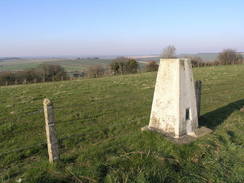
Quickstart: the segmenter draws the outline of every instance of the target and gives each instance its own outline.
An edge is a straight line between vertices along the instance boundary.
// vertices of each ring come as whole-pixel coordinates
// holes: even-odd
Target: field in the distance
[[[117,58],[114,56],[110,56],[104,57],[104,56],[100,58],[96,57],[80,58],[63,57],[57,58],[53,57],[47,58],[41,58],[43,57],[37,58],[26,58],[22,57],[10,58],[1,58],[0,56],[0,72],[3,71],[17,71],[34,68],[44,63],[51,64],[56,64],[60,65],[65,68],[67,72],[82,71],[93,65],[99,64],[106,67],[107,66],[111,63],[113,58]],[[219,53],[199,53],[195,54],[182,54],[178,55],[179,57],[194,56],[199,57],[203,59],[203,61],[210,62],[214,61],[217,57]],[[135,58],[139,63],[143,64],[147,63],[152,60],[159,62],[160,57],[156,55],[148,55],[146,56],[128,56],[131,58]],[[240,53],[243,55],[244,57],[244,53]]]
[[[239,183],[244,182],[244,152],[243,148],[244,138],[244,112],[239,111],[244,105],[244,65],[234,65],[200,68],[194,69],[195,79],[201,79],[203,83],[201,114],[201,124],[213,129],[213,133],[199,139],[191,144],[183,145],[174,144],[158,134],[150,132],[141,132],[140,128],[148,124],[154,88],[156,73],[148,73],[91,79],[3,87],[0,87],[0,182],[38,182],[42,183],[53,182],[134,182],[140,183],[145,182],[190,182],[194,183],[198,182],[209,183],[218,182]],[[46,145],[44,121],[42,107],[42,101],[46,96],[54,102],[57,122],[57,132],[61,154],[60,162],[49,166]]]
[[[34,59],[18,58],[16,59],[12,59],[4,60],[4,59],[0,61],[0,72],[3,71],[17,71],[34,68],[38,67],[41,64],[55,64],[60,65],[65,68],[66,71],[69,72],[78,71],[82,71],[86,69],[90,66],[98,64],[101,65],[106,66],[111,63],[112,59],[104,59],[86,58],[76,59],[66,58],[68,59],[62,58],[36,58]]]

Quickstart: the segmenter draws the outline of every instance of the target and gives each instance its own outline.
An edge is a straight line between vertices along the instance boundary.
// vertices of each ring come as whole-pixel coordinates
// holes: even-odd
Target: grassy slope
[[[239,110],[244,104],[244,65],[234,65],[194,69],[195,79],[203,79],[202,116],[200,123],[213,129],[213,133],[187,145],[177,145],[170,142],[158,134],[147,132],[141,132],[140,128],[148,124],[155,81],[156,73],[148,73],[133,75],[111,77],[96,79],[89,79],[51,83],[4,87],[0,87],[0,153],[45,142],[45,133],[43,115],[41,110],[43,98],[48,97],[54,102],[56,108],[57,130],[60,145],[61,161],[52,166],[47,163],[48,161],[46,145],[41,144],[30,149],[0,155],[0,182],[14,182],[20,178],[25,182],[75,182],[77,178],[85,182],[92,182],[97,181],[104,182],[231,182],[235,183],[244,181],[244,172],[243,163],[244,155],[243,146],[244,138],[243,129],[244,113]],[[63,138],[72,134],[80,134],[67,138]]]

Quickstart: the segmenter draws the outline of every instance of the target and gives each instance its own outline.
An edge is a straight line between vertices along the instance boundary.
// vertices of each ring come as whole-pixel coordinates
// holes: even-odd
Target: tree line
[[[195,67],[215,66],[222,65],[229,65],[240,64],[244,64],[244,59],[242,55],[242,54],[236,52],[235,50],[231,49],[226,49],[219,53],[215,61],[211,62],[205,62],[199,57],[190,57],[190,58],[192,62],[192,66]]]
[[[193,67],[202,67],[206,66],[223,65],[229,65],[238,64],[242,64],[244,63],[244,59],[242,55],[242,54],[236,52],[235,50],[231,49],[224,49],[221,53],[220,52],[214,62],[206,62],[200,57],[194,56],[190,56],[186,57],[189,58],[191,60]],[[176,49],[174,46],[170,45],[164,49],[161,55],[161,58],[176,58]]]
[[[127,74],[136,73],[140,70],[142,72],[150,72],[157,71],[159,66],[157,62],[153,60],[144,65],[144,68],[139,68],[139,64],[136,60],[131,58],[120,57],[113,60],[113,61],[109,66],[109,68],[105,68],[100,65],[97,65],[89,67],[86,72],[88,77],[100,77],[104,75],[110,75]],[[211,62],[206,62],[200,57],[192,56],[190,57],[186,57],[191,60],[193,68],[194,67],[203,67],[207,66],[224,65],[239,64],[243,64],[244,60],[243,56],[239,53],[232,49],[226,49],[219,53],[215,61]],[[169,59],[172,58],[177,58],[176,53],[176,49],[174,46],[170,45],[163,50],[160,57]]]
[[[20,84],[35,83],[40,82],[55,81],[66,80],[69,78],[64,68],[59,65],[52,65],[46,64],[42,64],[36,68],[24,70],[25,71],[21,71],[9,72],[11,71],[0,72],[0,85],[7,85]]]
[[[42,64],[36,68],[24,70],[25,71],[5,72],[0,72],[0,85],[24,84],[41,82],[56,81],[72,79],[67,73],[64,68],[59,65]],[[98,65],[94,65],[87,68],[82,75],[82,77],[94,78],[101,77],[107,75],[116,75],[133,74],[139,72],[150,72],[157,71],[159,66],[157,62],[152,60],[145,64],[142,69],[139,64],[135,59],[131,58],[122,57],[118,57],[111,62],[108,66]],[[242,64],[244,63],[244,60],[242,55],[234,50],[230,49],[225,49],[218,55],[217,59],[213,62],[205,62],[199,57],[188,57],[191,59],[193,67],[201,67],[219,65]],[[160,58],[176,58],[176,50],[174,46],[167,46],[163,51]]]

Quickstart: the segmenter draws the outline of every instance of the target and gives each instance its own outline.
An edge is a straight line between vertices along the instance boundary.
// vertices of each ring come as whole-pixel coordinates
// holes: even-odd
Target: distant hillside
[[[176,56],[181,57],[187,57],[191,56],[192,57],[194,56],[199,57],[203,59],[203,61],[207,62],[211,62],[217,59],[217,57],[219,53],[198,53],[194,54],[180,54]],[[142,57],[137,56],[136,59],[143,63],[144,62],[151,60],[159,61],[160,57],[158,56],[140,56]],[[240,52],[243,56],[244,58],[244,52]]]
[[[77,58],[72,57],[54,58],[50,57],[42,58],[31,58],[9,57],[0,57],[0,72],[3,71],[17,71],[36,67],[41,64],[45,63],[52,64],[57,64],[62,66],[69,72],[77,71],[81,71],[92,65],[100,64],[101,65],[106,66],[112,62],[112,59],[116,58],[116,56],[108,58],[109,57],[103,57],[97,58],[99,57]],[[214,61],[217,57],[219,53],[199,53],[195,54],[179,54],[178,57],[195,56],[200,57],[206,62],[210,62]],[[141,56],[128,56],[128,57],[136,59],[142,65],[152,60],[159,62],[160,58],[159,55],[143,55]],[[242,53],[243,55],[244,57],[244,53]]]
[[[218,54],[219,53],[199,53],[195,54],[180,54],[176,56],[181,57],[195,56],[200,57],[205,61],[213,61],[217,58]],[[154,60],[158,60],[161,58],[158,56],[143,56],[139,57],[139,56],[135,58],[142,61]]]
[[[205,61],[211,61],[209,62],[216,60],[219,53],[199,53],[195,54],[183,54],[181,55],[182,57],[187,56],[196,56],[201,58]],[[239,52],[243,55],[244,57],[244,53]]]
[[[217,57],[219,53],[199,53],[195,54],[183,54],[179,55],[180,57],[193,56],[202,58],[204,61],[210,61],[208,62],[214,61]]]
[[[0,62],[3,62],[13,60],[17,60],[22,58],[16,57],[0,57]]]
[[[68,72],[77,71],[81,71],[92,65],[100,64],[101,65],[108,65],[113,60],[109,59],[87,58],[80,58],[76,59],[66,58],[11,58],[5,59],[7,58],[2,58],[2,60],[0,60],[0,71],[18,71],[37,67],[38,65],[46,63],[49,64],[55,64],[63,66]]]

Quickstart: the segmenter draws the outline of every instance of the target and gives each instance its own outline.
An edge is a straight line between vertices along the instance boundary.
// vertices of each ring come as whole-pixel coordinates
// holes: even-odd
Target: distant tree
[[[119,58],[114,59],[112,63],[110,65],[110,69],[112,73],[112,74],[117,75],[115,74],[119,74],[136,73],[138,70],[138,66],[139,68],[138,62],[134,59],[122,57],[117,57]]]
[[[121,74],[125,74],[126,72],[126,63],[128,60],[128,58],[124,57],[119,57],[115,59],[114,59],[110,65],[110,70],[111,70],[113,75]]]
[[[62,66],[58,65],[47,64],[44,64],[40,65],[37,69],[36,67],[35,71],[38,75],[43,81],[54,81],[65,80],[69,77],[68,76],[65,70]]]
[[[105,73],[105,68],[103,66],[99,65],[93,65],[95,66],[90,66],[87,70],[86,72],[88,77],[93,78],[95,78],[103,76]]]
[[[195,56],[189,56],[191,57],[187,57],[191,60],[192,66],[193,67],[200,67],[204,65],[204,63],[201,57]]]
[[[165,48],[164,49],[161,55],[162,58],[176,58],[176,48],[172,45],[170,45]]]
[[[150,61],[150,62],[146,64],[145,69],[146,72],[150,72],[157,71],[159,66],[155,61]]]
[[[137,61],[134,59],[129,58],[127,62],[126,63],[126,73],[137,73],[138,67],[139,66]]]
[[[33,83],[44,81],[52,81],[67,80],[68,78],[68,76],[63,67],[56,65],[43,64],[36,68],[24,70],[25,71],[5,72],[0,72],[0,85],[20,84]]]
[[[36,71],[35,69],[27,69],[29,70],[19,71],[14,73],[15,77],[16,83],[24,83],[22,82],[27,83],[27,82],[29,83],[38,82],[36,81],[40,82],[41,81],[41,77],[40,76]]]
[[[14,73],[13,72],[9,72],[5,71],[7,72],[0,72],[0,83],[1,85],[5,85],[14,84],[16,78],[15,77]]]
[[[235,50],[231,49],[226,49],[224,50],[220,53],[219,54],[217,59],[219,63],[224,65],[231,64],[236,64],[241,63],[243,59],[242,55],[237,53]]]
[[[120,73],[120,67],[118,62],[117,61],[113,61],[109,66],[112,74],[115,75]]]

